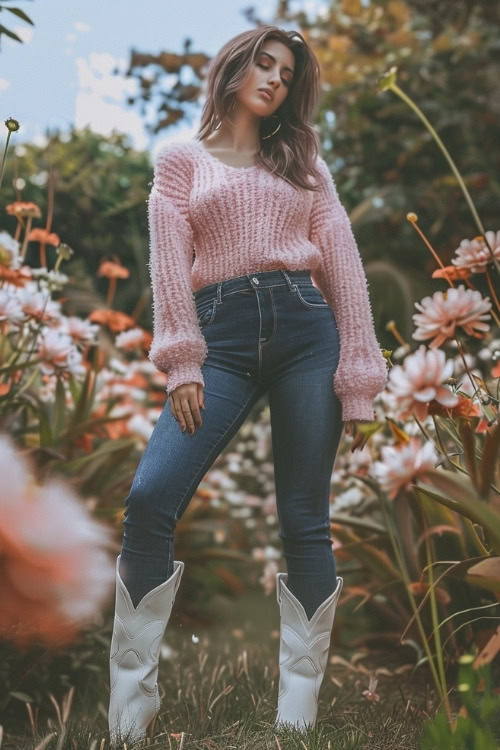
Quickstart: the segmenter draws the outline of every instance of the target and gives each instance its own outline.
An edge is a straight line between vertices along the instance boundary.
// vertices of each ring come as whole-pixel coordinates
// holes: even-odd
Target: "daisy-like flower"
[[[493,262],[492,256],[485,242],[483,237],[480,235],[470,240],[464,239],[455,251],[456,255],[452,260],[452,264],[459,268],[468,269],[472,272],[485,272],[489,263]],[[489,230],[484,233],[494,255],[500,262],[500,230],[496,232]]]
[[[41,218],[41,211],[37,204],[30,202],[17,201],[6,205],[6,213],[21,218]]]
[[[67,284],[69,276],[59,271],[55,271],[54,269],[49,270],[44,267],[32,269],[32,276],[37,279],[42,289],[47,289],[51,291],[59,291]]]
[[[45,290],[38,290],[35,282],[28,282],[24,287],[15,289],[15,293],[22,307],[23,311],[26,316],[50,325],[58,324],[60,319],[60,304],[56,301],[51,299],[50,294]]]
[[[16,296],[4,288],[0,288],[0,331],[10,322],[14,323],[23,319],[25,317],[20,303]]]
[[[487,297],[483,298],[480,292],[460,285],[458,287],[449,289],[444,292],[438,291],[431,296],[423,297],[420,303],[416,302],[415,306],[420,312],[413,315],[413,321],[417,327],[412,337],[417,340],[433,339],[428,346],[432,348],[437,348],[448,338],[454,336],[456,327],[462,327],[467,334],[477,338],[482,338],[480,331],[489,331],[489,325],[483,321],[490,318],[491,300]]]
[[[82,627],[94,623],[113,588],[114,566],[104,549],[111,543],[109,528],[95,521],[69,487],[60,480],[52,480],[40,486],[36,483],[32,464],[17,451],[9,436],[0,435],[0,558],[0,632],[4,638],[22,646],[41,640],[50,645],[59,645],[71,642]]]
[[[440,349],[428,350],[422,343],[417,351],[406,357],[402,365],[394,365],[389,372],[389,380],[387,387],[396,397],[401,419],[405,419],[415,414],[420,421],[427,417],[429,402],[435,400],[445,407],[454,407],[458,402],[458,397],[442,384],[452,375],[454,368],[454,363],[452,359],[446,361],[445,353]]]
[[[372,473],[390,499],[394,499],[400,490],[407,487],[418,479],[425,479],[427,471],[435,469],[438,460],[438,456],[433,444],[429,442],[422,444],[419,438],[411,437],[407,443],[403,443],[396,446],[381,446],[381,461],[375,461],[372,467]]]
[[[82,347],[91,344],[96,343],[96,337],[99,330],[99,326],[90,322],[90,321],[82,319],[77,316],[63,316],[61,323],[61,330],[72,339],[75,345]]]
[[[115,345],[123,350],[128,351],[141,347],[144,340],[144,330],[138,326],[123,332],[118,335],[115,340]]]
[[[82,355],[75,347],[70,337],[56,329],[44,329],[41,334],[39,341],[37,353],[41,360],[40,365],[41,371],[45,374],[53,374],[59,371],[73,372],[75,370],[79,371],[79,367]]]
[[[19,252],[20,243],[16,240],[6,231],[0,231],[0,263],[1,263],[13,269],[19,268],[20,261]]]
[[[60,244],[60,238],[58,234],[54,232],[50,232],[46,229],[42,227],[38,227],[30,230],[28,234],[28,241],[37,241],[44,244],[49,244],[56,247]]]

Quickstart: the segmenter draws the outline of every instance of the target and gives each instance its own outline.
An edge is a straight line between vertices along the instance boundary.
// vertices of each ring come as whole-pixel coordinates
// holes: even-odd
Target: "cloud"
[[[90,25],[86,23],[81,21],[76,21],[73,25],[76,30],[83,33],[88,33],[91,29]]]
[[[28,44],[32,42],[33,36],[33,28],[28,26],[18,26],[12,27],[8,26],[9,30],[14,32],[21,39],[23,43]],[[6,36],[3,37],[2,42],[5,40],[8,46],[13,46],[17,47],[19,44],[19,42]]]
[[[139,149],[148,147],[148,140],[145,135],[143,121],[137,113],[123,105],[125,98],[138,92],[136,81],[123,75],[112,75],[115,69],[123,72],[126,68],[127,64],[124,58],[117,58],[108,53],[91,53],[88,58],[77,57],[76,61],[79,89],[76,96],[75,107],[75,127],[82,128],[88,125],[95,132],[111,136],[113,129],[129,134],[134,142],[134,146]]]
[[[9,88],[11,84],[10,85],[10,81],[4,78],[0,78],[0,92],[5,90]]]

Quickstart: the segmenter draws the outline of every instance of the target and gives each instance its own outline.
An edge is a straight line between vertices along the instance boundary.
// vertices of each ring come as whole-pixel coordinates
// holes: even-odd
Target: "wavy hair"
[[[275,135],[267,139],[261,137],[276,129],[266,127],[266,118],[262,118],[259,128],[260,148],[256,155],[256,162],[286,180],[295,187],[314,191],[319,190],[320,173],[315,165],[316,158],[320,151],[320,140],[311,120],[318,104],[320,93],[320,66],[314,53],[302,35],[295,31],[287,31],[274,25],[265,25],[256,29],[243,32],[227,41],[209,64],[206,84],[207,98],[203,108],[201,122],[196,137],[200,142],[216,130],[233,105],[236,98],[236,92],[247,80],[265,42],[271,39],[281,42],[291,50],[295,60],[294,75],[286,97],[280,106],[273,114],[278,116],[281,126]],[[319,183],[314,185],[308,180],[310,175]]]

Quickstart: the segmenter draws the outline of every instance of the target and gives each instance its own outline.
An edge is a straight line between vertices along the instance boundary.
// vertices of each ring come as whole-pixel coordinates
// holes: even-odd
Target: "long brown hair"
[[[302,35],[295,31],[287,31],[274,25],[265,25],[256,29],[243,32],[226,42],[209,64],[206,84],[207,98],[203,108],[201,122],[196,138],[201,141],[215,131],[232,106],[238,89],[247,79],[264,43],[271,39],[281,42],[291,50],[295,59],[294,75],[286,98],[274,114],[280,119],[271,116],[269,124],[264,117],[259,129],[260,149],[256,155],[256,162],[289,182],[297,188],[319,190],[319,184],[313,185],[308,179],[309,174],[319,182],[320,176],[314,162],[321,149],[319,137],[311,122],[311,118],[318,104],[320,92],[320,66],[314,53]],[[279,121],[281,126],[275,135],[267,139],[261,139],[275,130]]]

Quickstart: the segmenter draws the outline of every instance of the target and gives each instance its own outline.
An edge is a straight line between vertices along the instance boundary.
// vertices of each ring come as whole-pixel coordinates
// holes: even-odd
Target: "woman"
[[[288,573],[276,574],[281,619],[280,680],[276,726],[289,722],[299,728],[316,722],[317,700],[326,664],[334,615],[343,582],[337,575],[330,537],[329,503],[332,470],[343,427],[354,438],[351,450],[364,446],[356,422],[374,419],[373,400],[387,382],[386,364],[376,340],[366,280],[351,226],[325,161],[319,156],[319,140],[310,120],[320,95],[318,60],[300,34],[269,26],[242,33],[226,43],[210,64],[206,102],[197,139],[163,147],[155,160],[154,179],[148,203],[154,319],[150,360],[168,376],[167,401],[140,462],[126,504],[123,544],[116,566],[116,610],[110,658],[111,695],[108,725],[114,737],[132,727],[133,739],[151,735],[160,705],[157,683],[159,650],[185,564],[173,559],[173,531],[202,479],[262,395],[269,395],[277,508]]]

